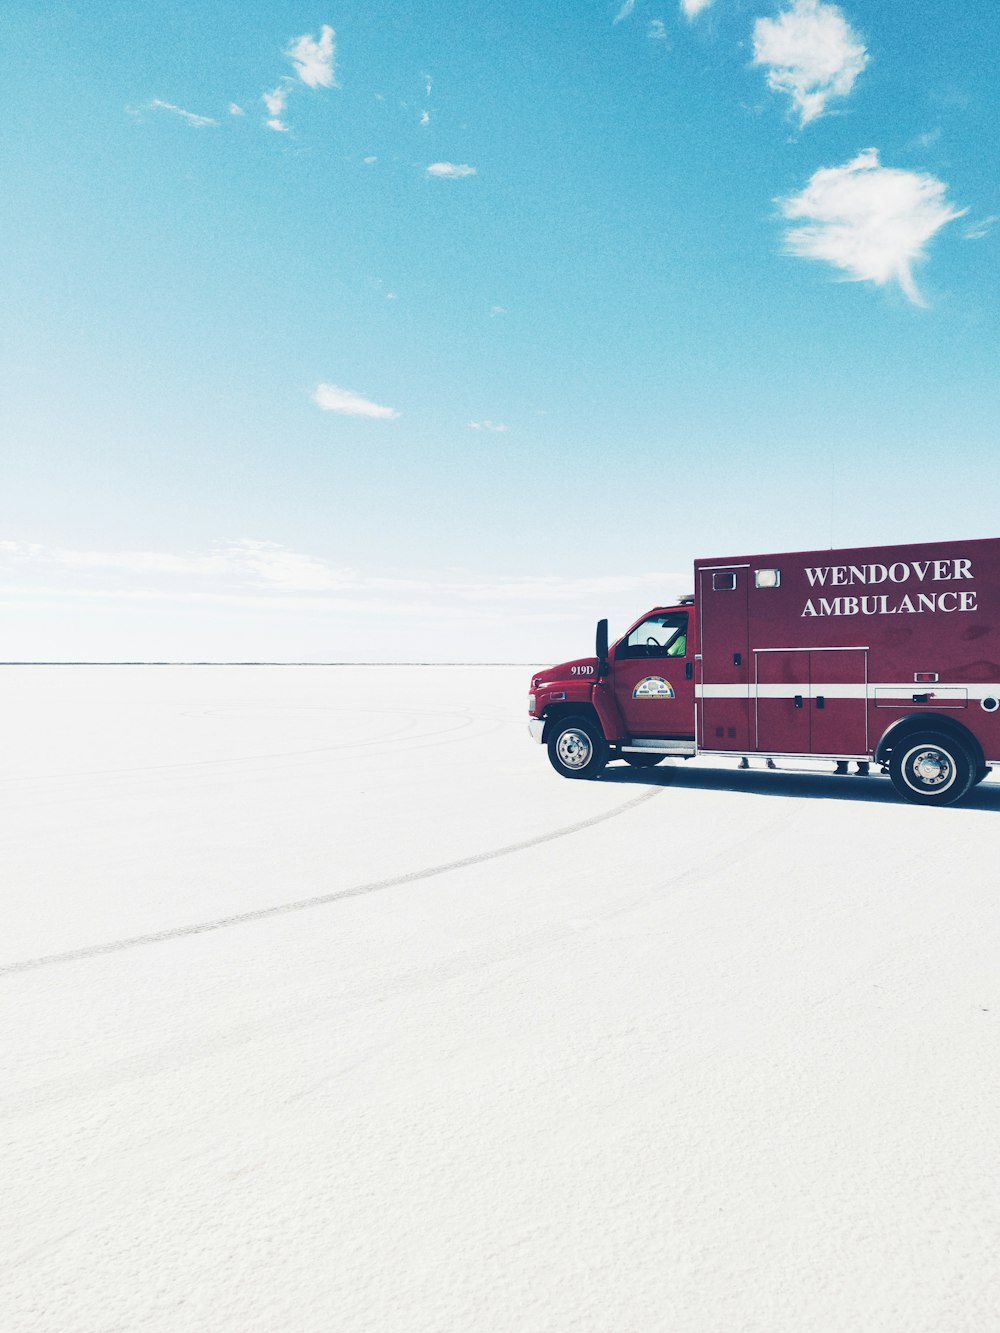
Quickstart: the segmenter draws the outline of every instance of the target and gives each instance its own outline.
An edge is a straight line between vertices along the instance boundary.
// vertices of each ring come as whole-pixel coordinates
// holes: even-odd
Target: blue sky
[[[0,481],[0,658],[261,658],[327,660],[547,660],[588,650],[596,616],[610,614],[614,631],[647,606],[688,590],[694,556],[997,534],[1000,183],[996,6],[737,0],[493,5],[414,3],[274,4],[252,18],[237,4],[15,5],[5,18],[4,429]]]

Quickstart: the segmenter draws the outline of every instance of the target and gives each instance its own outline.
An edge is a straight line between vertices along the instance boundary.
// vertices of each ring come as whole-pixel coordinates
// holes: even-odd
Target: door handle
[[[800,693],[794,696],[794,705],[796,709],[801,709],[803,706],[803,697]]]
[[[693,679],[693,663],[689,661],[685,663],[684,672],[684,676],[687,681]]]
[[[817,710],[823,710],[825,707],[825,700],[824,696],[816,696],[815,702]]]
[[[734,667],[740,667],[742,664],[742,654],[736,651],[733,655],[733,663]]]

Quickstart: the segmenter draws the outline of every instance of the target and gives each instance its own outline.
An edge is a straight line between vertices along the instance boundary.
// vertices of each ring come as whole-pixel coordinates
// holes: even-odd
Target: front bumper
[[[544,723],[544,719],[531,717],[528,723],[529,732],[533,740],[540,744],[543,742]]]

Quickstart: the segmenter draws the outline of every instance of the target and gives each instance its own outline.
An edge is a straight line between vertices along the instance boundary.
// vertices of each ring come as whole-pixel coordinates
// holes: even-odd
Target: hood
[[[594,682],[598,677],[598,660],[595,655],[561,663],[535,672],[532,678],[532,688],[538,688],[550,683],[580,680]]]

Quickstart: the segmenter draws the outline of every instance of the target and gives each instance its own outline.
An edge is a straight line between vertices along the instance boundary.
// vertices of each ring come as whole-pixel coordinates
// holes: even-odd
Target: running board
[[[687,757],[693,757],[696,752],[693,742],[686,740],[674,740],[658,738],[632,738],[628,744],[618,746],[619,751],[626,753],[654,753]]]

